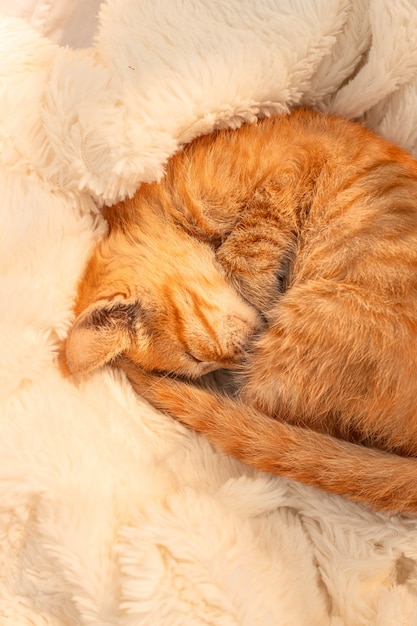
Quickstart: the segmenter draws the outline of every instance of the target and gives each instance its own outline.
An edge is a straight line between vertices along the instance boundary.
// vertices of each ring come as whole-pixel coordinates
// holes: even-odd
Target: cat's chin
[[[238,382],[238,378],[236,375],[236,371],[221,368],[211,372],[203,376],[196,381],[198,386],[205,388],[224,392],[229,395],[234,395],[237,391],[239,387]]]

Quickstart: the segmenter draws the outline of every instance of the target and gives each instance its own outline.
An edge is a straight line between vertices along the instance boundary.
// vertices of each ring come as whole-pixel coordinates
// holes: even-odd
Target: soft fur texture
[[[67,361],[72,374],[81,375],[118,358],[136,390],[156,406],[204,434],[221,449],[260,470],[275,472],[385,510],[417,513],[417,272],[417,161],[406,152],[351,121],[302,108],[232,130],[221,130],[193,141],[170,161],[161,183],[143,184],[133,199],[106,210],[110,233],[95,248],[79,286],[75,309],[78,316],[66,342]],[[223,368],[238,370],[233,397],[197,389],[195,385],[173,380],[166,373],[195,378]],[[393,454],[387,456],[347,442],[371,446]],[[165,373],[160,379],[145,372]]]
[[[182,144],[216,126],[237,126],[262,112],[278,112],[301,103],[365,120],[369,126],[417,155],[417,14],[413,1],[372,0],[229,0],[221,4],[201,1],[109,0],[102,9],[98,39],[90,50],[76,51],[55,47],[18,20],[0,20],[1,273],[0,553],[0,621],[7,626],[176,625],[345,626],[415,624],[417,612],[417,542],[415,518],[383,515],[287,480],[259,474],[215,451],[205,441],[137,399],[123,375],[104,368],[77,382],[60,375],[55,355],[72,322],[76,284],[96,238],[106,231],[96,204],[110,204],[134,193],[140,182],[160,178],[167,159]]]

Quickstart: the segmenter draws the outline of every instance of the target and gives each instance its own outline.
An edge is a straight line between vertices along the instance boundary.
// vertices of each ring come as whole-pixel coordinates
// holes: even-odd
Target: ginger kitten
[[[266,119],[236,130],[223,130],[195,140],[171,159],[162,182],[142,185],[134,198],[108,209],[109,233],[95,248],[80,284],[75,310],[77,317],[68,337],[66,352],[68,365],[73,374],[82,374],[110,361],[124,370],[137,391],[156,406],[204,435],[216,446],[260,470],[281,474],[381,509],[417,512],[417,399],[417,162],[407,153],[353,122],[300,108],[289,115]],[[236,369],[237,394],[231,397],[198,386],[189,381],[159,376],[162,371],[193,378],[222,367]]]

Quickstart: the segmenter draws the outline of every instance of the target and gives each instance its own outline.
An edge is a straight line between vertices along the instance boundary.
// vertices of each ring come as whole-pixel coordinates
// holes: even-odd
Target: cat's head
[[[110,362],[122,353],[144,370],[171,372],[194,378],[220,368],[234,368],[239,362],[248,339],[259,326],[260,320],[255,310],[242,299],[224,277],[210,247],[166,223],[164,228],[132,229],[128,236],[124,233],[112,233],[96,247],[80,285],[75,309],[77,316],[66,342],[66,358],[69,369],[74,374],[82,374]]]

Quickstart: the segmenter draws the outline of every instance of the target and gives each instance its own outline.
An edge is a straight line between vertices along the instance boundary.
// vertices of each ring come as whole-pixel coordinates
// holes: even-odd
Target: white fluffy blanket
[[[166,160],[181,144],[219,124],[235,126],[262,113],[279,112],[298,102],[357,118],[417,154],[417,8],[413,0],[108,0],[102,9],[100,30],[94,47],[79,52],[54,46],[18,20],[0,19],[0,226],[0,348],[0,626],[349,626],[417,625],[417,519],[379,514],[285,479],[256,473],[213,450],[206,442],[136,398],[123,376],[105,367],[77,385],[59,374],[55,354],[72,320],[71,308],[77,282],[93,242],[106,228],[97,207],[132,194],[140,183],[160,177]]]

